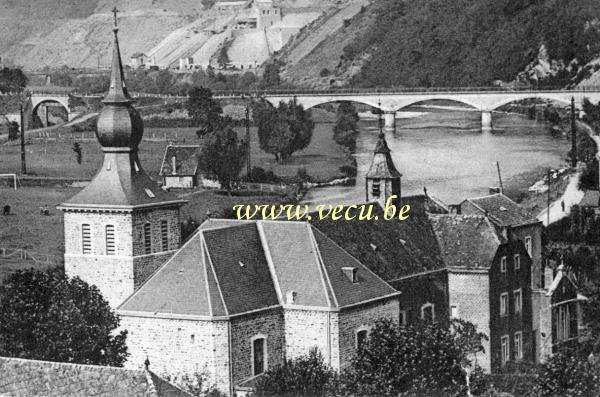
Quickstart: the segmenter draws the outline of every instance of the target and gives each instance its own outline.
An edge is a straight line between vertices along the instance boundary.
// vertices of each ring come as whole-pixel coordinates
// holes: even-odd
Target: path
[[[575,174],[570,176],[570,180],[562,196],[550,205],[550,224],[558,221],[569,215],[571,211],[571,207],[580,203],[584,196],[584,192],[578,189],[581,172],[580,170]],[[544,226],[548,226],[548,210],[546,208],[538,214],[537,219],[543,222]],[[562,206],[562,202],[564,202],[564,212]]]

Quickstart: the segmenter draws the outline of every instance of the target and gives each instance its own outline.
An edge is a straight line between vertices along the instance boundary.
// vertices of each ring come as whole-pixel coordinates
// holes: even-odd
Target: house
[[[143,123],[127,91],[120,59],[117,32],[115,28],[111,83],[97,122],[97,137],[104,155],[103,165],[90,184],[57,208],[64,212],[65,240],[65,273],[96,286],[120,318],[120,326],[128,331],[127,345],[129,354],[125,368],[138,369],[148,358],[156,372],[174,375],[207,374],[209,383],[232,396],[238,385],[244,389],[269,368],[309,352],[315,346],[321,351],[327,363],[336,369],[345,368],[377,319],[386,317],[398,322],[400,293],[321,232],[307,222],[248,222],[209,220],[181,247],[180,207],[186,203],[150,179],[141,166],[137,151],[143,136]],[[163,175],[195,175],[197,170],[196,148],[172,147],[166,150]]]
[[[355,351],[377,318],[386,317],[398,320],[398,292],[370,271],[326,236],[308,223],[271,221],[245,222],[209,219],[200,229],[167,263],[117,309],[123,327],[129,331],[128,350],[131,355],[129,362],[134,366],[148,356],[155,369],[191,374],[205,369],[221,391],[228,391],[262,373],[268,368],[306,353],[313,347],[318,347],[327,364],[338,370],[348,366]]]
[[[481,197],[467,199],[456,206],[457,212],[461,214],[476,214],[486,216],[506,239],[513,241],[522,241],[532,261],[531,276],[532,310],[534,314],[533,321],[533,328],[535,343],[535,355],[539,361],[552,352],[544,350],[544,346],[549,346],[547,339],[551,333],[549,329],[542,329],[541,326],[549,321],[541,317],[549,314],[543,304],[545,292],[545,272],[542,260],[542,223],[527,211],[502,193],[497,193]]]
[[[128,370],[123,368],[41,361],[15,358],[0,357],[0,396],[14,396],[77,397],[81,396],[132,397],[191,397],[191,395],[160,377],[147,368],[140,370]]]
[[[129,65],[134,69],[140,68],[144,68],[148,62],[148,57],[143,53],[138,52],[134,54],[130,57],[130,61]]]
[[[201,172],[199,166],[199,157],[201,145],[170,145],[165,148],[165,152],[159,174],[162,178],[162,185],[166,188],[192,188],[200,186],[215,188],[220,188],[219,183],[213,178],[209,178],[206,174]]]

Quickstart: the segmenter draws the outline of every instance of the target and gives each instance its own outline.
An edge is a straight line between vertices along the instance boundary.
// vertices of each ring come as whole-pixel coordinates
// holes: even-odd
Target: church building
[[[65,272],[72,277],[76,276],[97,287],[118,314],[122,328],[127,330],[128,361],[125,368],[140,369],[148,359],[155,373],[174,376],[202,374],[208,376],[207,381],[229,395],[249,385],[268,369],[317,348],[332,368],[341,369],[347,366],[377,319],[386,317],[398,322],[400,293],[376,275],[308,222],[244,222],[210,219],[181,247],[180,208],[185,202],[162,188],[145,173],[138,158],[138,147],[143,137],[143,123],[126,88],[115,22],[113,59],[110,87],[98,120],[97,137],[104,154],[103,165],[89,185],[59,207],[64,213],[65,239]]]

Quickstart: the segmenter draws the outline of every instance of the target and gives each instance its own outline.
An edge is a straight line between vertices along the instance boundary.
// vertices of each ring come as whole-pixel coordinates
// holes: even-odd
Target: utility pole
[[[249,106],[246,106],[245,113],[245,122],[246,134],[247,156],[247,175],[250,175],[251,171],[251,157],[250,136],[250,117]]]
[[[501,174],[499,163],[498,161],[496,162],[498,175],[499,179],[500,189],[500,193],[503,193],[503,184]]]
[[[20,133],[21,143],[20,141],[21,147],[21,172],[23,175],[26,174],[26,163],[25,140],[25,136],[24,115],[24,111],[22,103],[20,106]]]
[[[378,123],[379,133],[381,134],[383,131],[382,114],[381,103],[379,100],[378,105],[379,109],[378,116]]]
[[[549,226],[550,222],[550,203],[551,199],[550,196],[551,176],[551,169],[548,169],[547,176],[547,187],[548,185],[547,194],[547,225],[545,226]]]
[[[574,169],[577,165],[577,144],[576,131],[575,108],[575,100],[572,96],[571,103],[571,165]]]

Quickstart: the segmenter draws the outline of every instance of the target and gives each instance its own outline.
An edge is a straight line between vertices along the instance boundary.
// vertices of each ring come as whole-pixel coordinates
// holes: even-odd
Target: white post
[[[490,132],[492,131],[492,112],[490,111],[482,111],[481,116],[481,129],[483,133]]]

